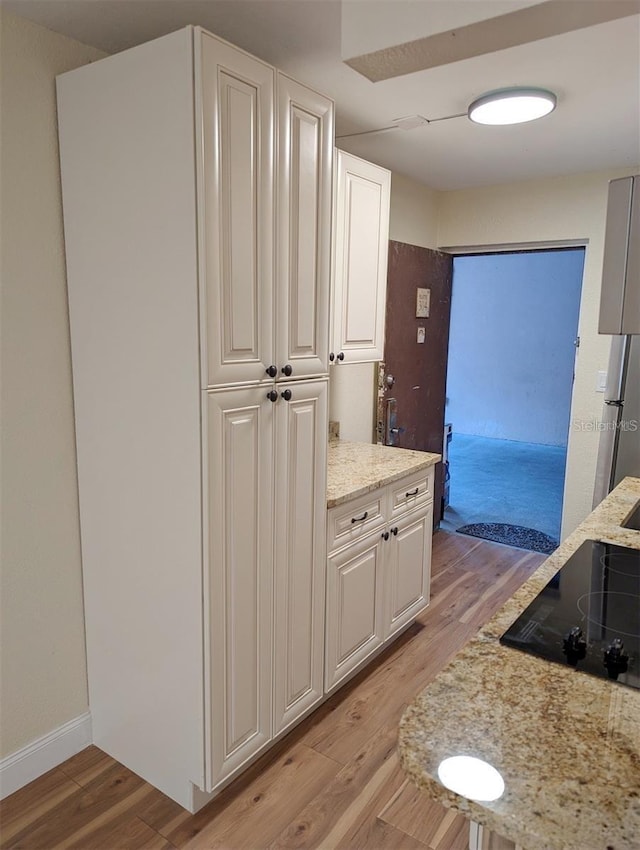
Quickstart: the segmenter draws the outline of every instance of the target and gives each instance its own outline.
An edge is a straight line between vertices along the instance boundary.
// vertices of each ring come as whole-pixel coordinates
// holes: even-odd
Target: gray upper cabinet
[[[608,200],[599,324],[599,334],[640,334],[640,175],[610,181]]]

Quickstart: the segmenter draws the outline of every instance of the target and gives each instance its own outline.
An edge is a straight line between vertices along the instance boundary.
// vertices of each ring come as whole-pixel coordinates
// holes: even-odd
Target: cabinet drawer
[[[384,488],[380,488],[329,510],[327,528],[327,549],[329,553],[362,537],[371,531],[383,526],[386,520],[384,513],[384,497],[386,492]]]
[[[434,483],[434,466],[401,479],[388,487],[391,517],[395,518],[415,508],[432,500]]]

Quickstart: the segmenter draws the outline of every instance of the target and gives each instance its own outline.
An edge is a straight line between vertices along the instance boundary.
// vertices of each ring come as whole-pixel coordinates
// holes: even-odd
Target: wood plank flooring
[[[93,745],[0,803],[0,849],[7,850],[253,850],[468,850],[468,821],[451,810],[444,809],[417,790],[403,775],[396,753],[397,726],[405,706],[436,675],[478,629],[544,560],[544,556],[440,531],[434,536],[431,604],[425,613],[384,653],[195,816],[187,812]],[[496,837],[488,839],[487,847],[513,848],[512,844]]]

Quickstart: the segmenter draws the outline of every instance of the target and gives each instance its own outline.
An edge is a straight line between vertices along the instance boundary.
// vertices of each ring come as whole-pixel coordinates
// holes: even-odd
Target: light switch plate
[[[596,392],[603,393],[606,391],[607,373],[606,371],[598,371],[597,379]]]
[[[426,332],[424,327],[418,327],[417,332],[417,343],[424,343],[425,341],[426,336]]]
[[[430,311],[430,289],[426,288],[417,288],[416,307],[416,318],[425,318],[429,317]]]

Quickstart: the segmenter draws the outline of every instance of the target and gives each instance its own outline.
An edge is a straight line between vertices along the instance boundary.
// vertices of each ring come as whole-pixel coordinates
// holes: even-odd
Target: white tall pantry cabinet
[[[191,27],[61,76],[58,80],[59,126],[73,365],[90,700],[95,743],[193,812],[322,698],[326,552],[326,447],[333,103],[251,56],[197,28]]]

